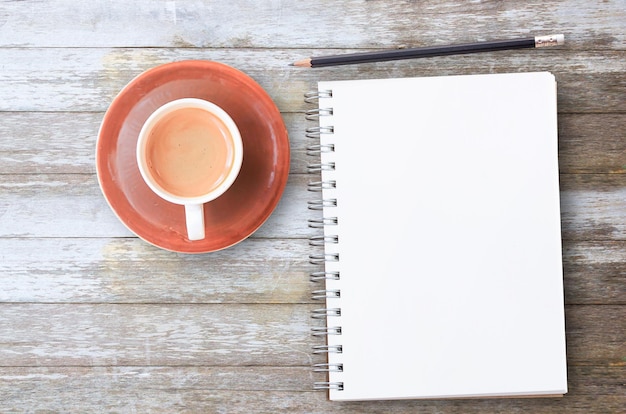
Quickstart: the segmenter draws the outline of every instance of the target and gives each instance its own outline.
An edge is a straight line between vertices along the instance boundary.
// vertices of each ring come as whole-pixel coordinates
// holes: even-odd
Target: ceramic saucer
[[[288,135],[281,115],[271,98],[252,78],[233,68],[217,62],[193,60],[165,64],[146,71],[131,81],[115,98],[104,116],[97,141],[96,164],[99,183],[107,202],[126,227],[142,239],[163,249],[185,253],[205,253],[227,248],[247,238],[265,222],[278,204],[288,178],[290,157]],[[153,111],[167,102],[184,97],[201,98],[215,103],[223,108],[233,118],[241,133],[244,146],[244,158],[239,176],[230,189],[217,199],[205,205],[206,239],[194,241],[187,240],[184,219],[184,207],[167,202],[153,193],[141,178],[135,155],[138,134],[144,122]]]

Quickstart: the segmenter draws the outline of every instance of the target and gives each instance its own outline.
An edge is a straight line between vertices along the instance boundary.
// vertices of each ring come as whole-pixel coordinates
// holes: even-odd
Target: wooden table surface
[[[0,2],[0,412],[127,412],[446,413],[527,412],[566,413],[619,412],[626,404],[626,1],[570,0],[513,2],[432,0],[414,1],[120,1],[33,1]],[[313,381],[324,379],[309,369],[319,359],[311,355],[310,311],[320,305],[311,300],[308,273],[318,269],[308,262],[310,236],[317,233],[306,224],[316,213],[308,210],[307,165],[303,94],[321,80],[536,71],[553,71],[558,81],[559,132],[569,393],[561,399],[519,399],[329,403],[324,392],[312,391]],[[136,75],[159,64],[186,59],[207,59],[229,64],[251,75],[276,102],[288,127],[292,156],[290,176],[283,198],[271,218],[249,239],[225,251],[197,256],[159,250],[134,236],[117,220],[98,187],[94,155],[99,124],[114,96]],[[306,56],[375,49],[448,44],[564,32],[567,44],[561,48],[510,51],[317,69],[293,68],[288,63]]]

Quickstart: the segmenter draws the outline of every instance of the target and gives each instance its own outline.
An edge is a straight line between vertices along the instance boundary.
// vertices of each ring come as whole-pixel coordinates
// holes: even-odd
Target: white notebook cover
[[[332,97],[319,99],[319,108],[333,108],[332,116],[320,116],[320,126],[333,126],[334,133],[320,135],[321,144],[333,144],[335,151],[321,154],[321,163],[335,163],[335,170],[322,172],[323,181],[336,181],[336,189],[324,189],[323,199],[337,199],[337,207],[324,207],[324,217],[338,217],[338,225],[324,227],[325,235],[339,235],[339,244],[326,243],[325,253],[339,253],[339,262],[326,262],[326,271],[339,271],[341,280],[326,280],[326,289],[340,291],[340,297],[326,299],[326,308],[341,308],[341,316],[328,316],[327,326],[341,326],[341,335],[327,335],[328,346],[341,346],[342,353],[328,353],[329,364],[342,364],[342,372],[329,372],[329,382],[341,384],[342,389],[330,389],[330,400],[476,397],[566,394],[567,390],[557,142],[557,112],[556,81],[551,73],[529,73],[319,82],[318,91],[332,90]]]

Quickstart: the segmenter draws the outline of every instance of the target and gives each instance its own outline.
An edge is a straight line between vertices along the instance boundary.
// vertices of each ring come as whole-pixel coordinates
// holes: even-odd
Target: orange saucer
[[[227,248],[245,239],[260,227],[272,213],[279,201],[287,181],[289,171],[290,153],[287,131],[280,113],[269,95],[249,76],[229,66],[215,62],[192,60],[165,64],[146,71],[131,81],[115,98],[104,116],[99,133],[96,152],[96,164],[99,183],[106,200],[120,220],[134,233],[145,241],[163,249],[185,253],[205,253]],[[137,165],[135,153],[138,134],[144,122],[153,111],[167,102],[184,97],[202,98],[215,103],[229,113],[240,130],[244,146],[244,158],[239,176],[230,189],[217,199],[205,205],[206,239],[191,242],[186,237],[184,207],[167,202],[152,192],[142,179]]]

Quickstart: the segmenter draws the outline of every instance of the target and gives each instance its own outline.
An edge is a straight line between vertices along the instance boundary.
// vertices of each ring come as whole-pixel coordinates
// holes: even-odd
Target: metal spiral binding
[[[342,353],[343,349],[341,345],[319,345],[317,346],[313,346],[313,353],[316,354],[340,353]]]
[[[318,327],[312,328],[312,335],[315,336],[320,336],[337,335],[341,335],[341,327],[337,326],[333,326],[335,327]]]
[[[307,120],[314,121],[318,120],[320,116],[329,116],[333,115],[333,109],[331,108],[320,108],[318,109],[314,109],[308,110],[305,112],[305,116]]]
[[[319,173],[323,171],[334,171],[335,169],[335,164],[334,162],[331,162],[327,163],[317,163],[309,164],[307,167],[308,173],[312,174]]]
[[[337,308],[322,308],[320,309],[314,309],[311,313],[311,317],[315,319],[326,319],[329,317],[336,317],[341,316],[341,309]]]
[[[338,244],[338,235],[331,235],[329,236],[314,236],[310,237],[309,242],[310,246],[323,246],[326,244]]]
[[[330,90],[325,90],[321,91],[310,91],[304,94],[305,97],[304,101],[309,104],[313,104],[317,103],[320,98],[332,98],[332,91]]]
[[[323,228],[326,226],[330,226],[337,225],[338,221],[337,217],[324,217],[326,218],[318,219],[309,219],[308,222],[309,227],[318,229],[319,228]]]
[[[340,280],[339,272],[334,271],[330,272],[325,271],[321,271],[319,272],[313,272],[310,274],[310,278],[311,282],[315,282],[318,283],[327,280]]]
[[[332,126],[319,126],[317,127],[311,127],[306,129],[306,134],[305,134],[307,138],[315,139],[319,139],[322,134],[333,134],[334,132],[334,127]]]
[[[311,210],[322,210],[326,207],[337,207],[337,200],[335,199],[324,199],[320,200],[312,200],[308,202],[308,208]]]
[[[310,174],[321,174],[322,177],[335,171],[335,163],[329,160],[329,154],[335,152],[335,145],[321,136],[334,134],[334,126],[322,125],[306,128],[306,137],[316,141],[307,147],[307,155],[328,160],[309,163],[306,170]],[[326,326],[312,328],[311,333],[314,337],[329,337],[343,334],[341,326],[334,326],[328,323],[333,319],[341,316],[341,309],[337,307],[330,307],[334,300],[341,298],[341,290],[327,285],[327,289],[317,289],[312,291],[311,299],[318,301],[326,301],[326,308],[312,310],[311,318],[326,320]],[[340,278],[340,272],[328,267],[324,270],[310,273],[310,281],[316,283],[336,283]],[[338,235],[325,231],[324,235],[311,236],[309,242],[311,246],[322,247],[335,245],[339,243]],[[307,202],[309,210],[326,212],[337,206],[337,198],[326,197],[321,199]],[[338,187],[335,180],[324,179],[309,182],[308,191],[319,193],[327,191],[333,191]],[[310,254],[309,263],[316,265],[324,265],[328,263],[339,262],[339,253],[330,253],[327,248],[324,254]],[[338,217],[324,217],[307,220],[309,227],[315,229],[327,229],[331,226],[338,226]],[[313,365],[313,372],[332,373],[338,373],[343,372],[343,363],[334,361],[333,362],[319,363]],[[320,107],[306,111],[306,120],[311,121],[318,121],[323,117],[333,116],[333,108]],[[313,354],[341,354],[344,346],[331,343],[326,345],[317,345],[313,347]],[[305,93],[305,102],[311,104],[318,104],[319,100],[325,98],[332,98],[332,91],[327,90]],[[337,381],[314,382],[314,390],[344,390],[344,382]]]
[[[313,367],[313,371],[316,372],[343,372],[343,364],[341,363],[322,363],[318,364],[314,364]]]
[[[338,262],[339,260],[339,254],[335,253],[326,253],[324,254],[313,254],[309,255],[309,262],[312,264],[323,264],[327,262]]]
[[[315,144],[307,147],[307,155],[310,156],[317,156],[323,153],[329,153],[334,152],[335,149],[334,144]]]
[[[312,292],[312,299],[315,300],[324,300],[328,298],[338,298],[342,295],[341,294],[340,290],[336,289],[330,289],[326,290],[316,290]]]
[[[343,382],[315,382],[314,385],[314,390],[337,390],[341,391],[345,388]]]
[[[308,185],[308,191],[315,192],[320,192],[325,189],[335,189],[336,187],[336,181],[334,180],[331,180],[327,181],[320,181],[310,182]]]

